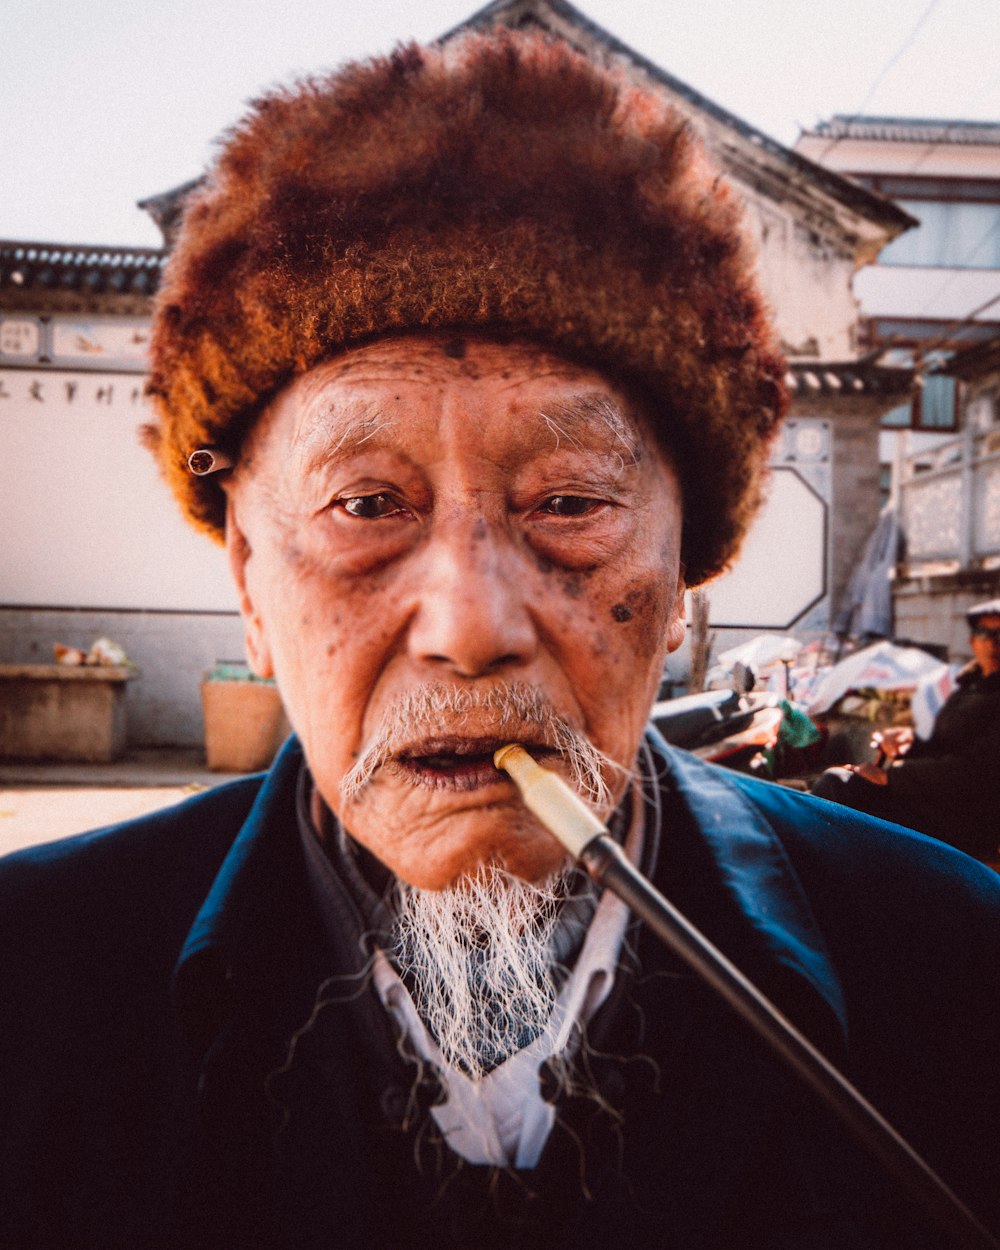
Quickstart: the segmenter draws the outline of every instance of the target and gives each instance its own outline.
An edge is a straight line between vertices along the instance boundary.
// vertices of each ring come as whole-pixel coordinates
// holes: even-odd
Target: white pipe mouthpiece
[[[520,744],[512,743],[497,749],[493,757],[495,767],[508,773],[514,782],[526,806],[574,858],[579,858],[584,847],[596,837],[607,833],[606,827],[577,794],[559,775],[541,766]]]

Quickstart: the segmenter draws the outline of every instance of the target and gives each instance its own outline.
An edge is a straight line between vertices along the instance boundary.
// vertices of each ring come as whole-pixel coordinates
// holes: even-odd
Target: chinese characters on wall
[[[112,375],[56,372],[42,374],[32,371],[0,369],[0,405],[24,411],[40,405],[86,408],[94,404],[106,407],[140,409],[143,405],[144,384],[142,377],[123,374]]]

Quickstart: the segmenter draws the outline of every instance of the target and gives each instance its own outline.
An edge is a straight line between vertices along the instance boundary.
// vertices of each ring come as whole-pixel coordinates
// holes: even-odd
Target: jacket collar
[[[669,781],[695,821],[715,872],[717,886],[732,900],[767,962],[811,988],[833,1024],[840,1044],[846,1044],[847,1014],[842,988],[808,899],[775,828],[761,809],[770,785],[705,763],[689,753],[669,747],[652,728],[648,736]],[[749,976],[755,974],[740,952],[727,952]],[[808,823],[810,816],[803,805],[801,820]],[[669,846],[669,831],[663,831],[664,843]]]
[[[234,1015],[285,1009],[298,1012],[293,987],[311,996],[316,987],[301,985],[301,971],[309,969],[319,945],[315,920],[309,907],[296,818],[295,790],[304,755],[296,738],[290,738],[263,779],[256,798],[221,865],[183,945],[174,973],[174,999],[193,1059],[197,1063]]]
[[[298,740],[293,736],[287,741],[264,779],[254,803],[238,833],[189,932],[180,957],[179,967],[189,958],[206,950],[224,948],[238,949],[245,927],[259,924],[251,909],[260,892],[260,873],[266,870],[280,850],[297,841],[294,794],[303,756]]]

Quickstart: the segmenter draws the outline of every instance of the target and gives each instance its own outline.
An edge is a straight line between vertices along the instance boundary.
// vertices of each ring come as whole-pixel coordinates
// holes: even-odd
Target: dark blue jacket
[[[587,1064],[606,1104],[567,1098],[537,1170],[515,1178],[466,1167],[446,1190],[412,1166],[421,1109],[409,1104],[408,1076],[377,1059],[370,1005],[338,1000],[313,1018],[316,987],[333,973],[304,875],[293,797],[302,754],[293,739],[269,774],[226,785],[143,819],[14,855],[0,864],[0,1247],[135,1250],[449,1246],[806,1250],[945,1246],[804,1092],[651,937],[635,929],[615,994],[594,1022]],[[666,817],[657,880],[667,894],[823,1048],[994,1229],[1000,1221],[1000,877],[949,847],[830,804],[713,768],[659,744]]]

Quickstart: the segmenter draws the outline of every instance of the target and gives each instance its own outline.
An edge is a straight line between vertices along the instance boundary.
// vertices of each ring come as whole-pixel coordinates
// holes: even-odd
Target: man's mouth
[[[506,783],[507,779],[493,764],[493,753],[507,742],[507,738],[438,738],[426,740],[399,752],[395,758],[396,765],[409,779],[417,784],[441,789],[472,790],[487,786]],[[531,752],[536,755],[553,755],[552,749],[533,743]]]

